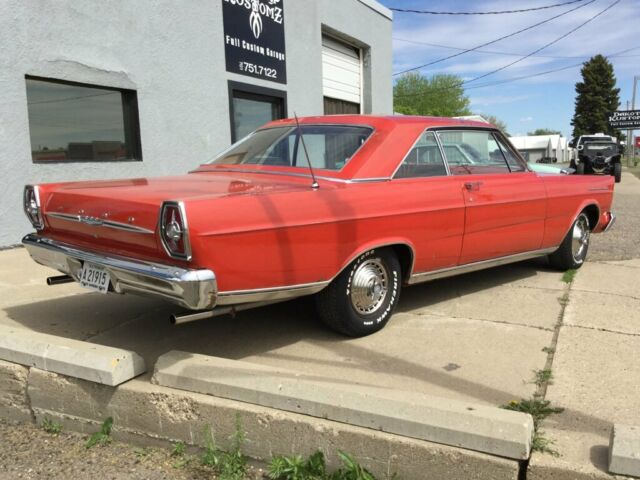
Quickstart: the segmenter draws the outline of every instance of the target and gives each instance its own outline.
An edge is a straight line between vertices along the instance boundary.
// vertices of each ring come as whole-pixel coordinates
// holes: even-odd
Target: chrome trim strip
[[[135,233],[148,234],[152,234],[156,233],[152,230],[133,225],[100,218],[87,216],[53,212],[48,212],[44,214],[49,217],[81,223],[94,226],[101,226]]]
[[[413,274],[410,278],[408,283],[411,285],[428,281],[454,276],[459,274],[468,273],[488,268],[517,262],[541,256],[547,255],[556,251],[559,247],[555,247],[543,249],[487,260],[472,263],[438,270]]]
[[[265,288],[259,289],[218,292],[217,305],[230,305],[253,302],[284,300],[317,293],[327,286],[332,280],[318,282],[281,287]]]
[[[307,178],[311,179],[311,175],[305,173],[285,172],[266,170],[253,170],[243,169],[221,168],[217,168],[209,170],[193,170],[188,173],[205,173],[228,172],[240,174],[246,173],[272,175],[287,176]],[[315,175],[316,179],[348,184],[355,183],[364,183],[373,182],[390,181],[390,177],[372,177],[364,178],[346,179],[331,177],[321,176]]]
[[[206,269],[187,269],[176,266],[159,264],[115,255],[108,255],[82,250],[76,247],[33,234],[24,236],[22,242],[35,262],[57,270],[78,280],[84,261],[100,266],[109,272],[113,289],[116,293],[132,293],[163,298],[186,308],[194,310],[210,309],[216,306],[217,282],[214,272]]]
[[[608,232],[615,223],[617,217],[616,216],[613,212],[610,212],[611,218],[609,222],[603,231],[603,233],[606,232]]]

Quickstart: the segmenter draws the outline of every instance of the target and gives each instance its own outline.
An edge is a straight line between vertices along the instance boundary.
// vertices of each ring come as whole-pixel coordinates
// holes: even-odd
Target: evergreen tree
[[[577,94],[575,102],[575,112],[571,123],[573,127],[573,137],[577,138],[582,135],[586,135],[601,132],[620,137],[620,132],[610,127],[608,123],[608,118],[610,114],[617,110],[620,104],[619,97],[620,88],[616,88],[616,80],[612,64],[603,55],[597,55],[584,63],[581,72],[583,81],[576,83],[575,90]]]
[[[393,89],[394,99],[394,111],[405,114],[412,115],[455,116],[469,115],[471,113],[469,109],[470,102],[464,91],[461,78],[455,75],[437,74],[428,78],[417,72],[404,74],[398,79]]]

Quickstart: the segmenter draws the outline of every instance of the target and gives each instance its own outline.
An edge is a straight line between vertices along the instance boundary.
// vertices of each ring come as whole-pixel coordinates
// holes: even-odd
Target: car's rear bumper
[[[34,261],[62,272],[77,281],[84,262],[100,266],[109,272],[113,290],[117,293],[132,293],[160,297],[192,310],[212,309],[216,305],[217,293],[217,284],[214,272],[204,269],[191,269],[142,261],[126,257],[107,255],[88,251],[34,234],[27,234],[22,241]]]
[[[616,215],[612,212],[603,212],[601,215],[597,225],[593,230],[594,233],[606,232],[610,230],[615,223],[616,219]]]

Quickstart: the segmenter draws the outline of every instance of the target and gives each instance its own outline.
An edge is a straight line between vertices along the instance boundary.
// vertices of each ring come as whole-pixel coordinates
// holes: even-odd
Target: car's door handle
[[[471,191],[476,191],[480,190],[480,186],[482,185],[482,182],[478,181],[474,182],[465,182],[464,186],[466,190]]]

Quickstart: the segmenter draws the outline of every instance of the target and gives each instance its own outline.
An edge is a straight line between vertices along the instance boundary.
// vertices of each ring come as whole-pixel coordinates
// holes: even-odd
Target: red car
[[[366,335],[381,329],[390,318],[404,286],[544,255],[559,269],[579,268],[586,258],[590,233],[605,231],[613,224],[612,203],[613,177],[535,174],[499,130],[484,123],[429,117],[324,116],[272,122],[231,146],[210,162],[183,176],[48,184],[25,187],[25,212],[38,233],[28,234],[22,241],[35,261],[65,274],[48,279],[50,284],[73,281],[102,292],[147,294],[167,299],[196,312],[174,316],[174,322],[188,321],[315,293],[319,317],[333,329],[352,336]]]

